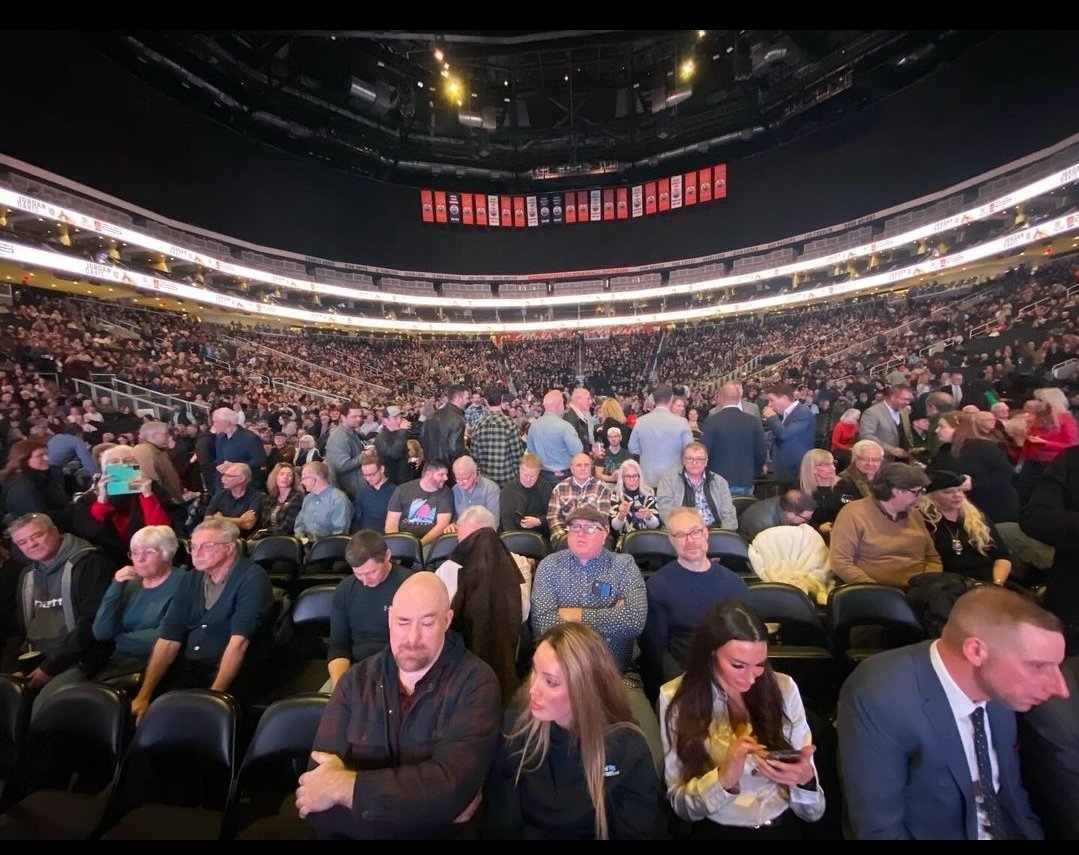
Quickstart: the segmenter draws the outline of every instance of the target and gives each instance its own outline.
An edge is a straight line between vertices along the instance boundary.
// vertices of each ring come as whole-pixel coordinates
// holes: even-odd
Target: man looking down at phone
[[[241,554],[238,528],[228,520],[210,519],[196,527],[191,536],[190,551],[195,572],[186,573],[170,604],[131,710],[138,723],[160,685],[169,689],[205,687],[232,694],[243,702],[256,692],[260,678],[259,658],[270,630],[274,600],[270,580],[263,568]]]
[[[753,610],[739,599],[717,601],[706,614],[692,642],[685,674],[662,686],[659,703],[664,749],[667,796],[677,816],[692,822],[691,838],[706,840],[802,840],[802,822],[817,822],[825,813],[825,796],[818,783],[811,732],[797,685],[789,676],[773,672],[768,661],[767,629]]]
[[[251,483],[252,476],[250,467],[241,463],[231,463],[220,473],[224,488],[213,496],[205,512],[205,519],[215,518],[230,522],[245,534],[254,530],[262,513],[265,495],[253,487]]]
[[[643,690],[639,675],[631,672],[634,645],[646,622],[647,600],[644,579],[632,556],[610,551],[604,545],[609,529],[607,512],[588,505],[581,505],[570,512],[566,520],[566,549],[548,555],[538,565],[533,584],[530,620],[534,636],[538,637],[560,622],[581,622],[598,631],[606,643],[624,679],[635,718],[648,740],[658,767],[661,756],[657,720]]]

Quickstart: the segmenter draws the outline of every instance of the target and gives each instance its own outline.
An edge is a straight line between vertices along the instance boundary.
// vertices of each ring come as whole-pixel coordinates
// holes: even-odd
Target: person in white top
[[[767,631],[761,620],[743,601],[731,598],[716,602],[704,617],[691,646],[686,673],[661,687],[659,701],[668,800],[679,817],[692,822],[692,839],[752,840],[803,839],[802,822],[815,822],[825,814],[825,796],[817,780],[812,737],[797,685],[789,676],[773,672],[768,662]]]

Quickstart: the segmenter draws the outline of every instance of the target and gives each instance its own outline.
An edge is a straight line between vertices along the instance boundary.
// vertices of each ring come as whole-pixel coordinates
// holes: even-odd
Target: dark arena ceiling
[[[399,30],[99,31],[86,35],[99,49],[150,84],[237,131],[284,150],[374,178],[419,185],[441,175],[517,185],[608,174],[628,181],[651,169],[746,156],[819,129],[902,89],[982,42],[992,31],[915,30],[753,30],[559,30],[555,31]]]

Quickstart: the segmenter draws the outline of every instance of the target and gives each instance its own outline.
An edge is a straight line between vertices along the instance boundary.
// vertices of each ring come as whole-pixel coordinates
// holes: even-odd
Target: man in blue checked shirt
[[[644,628],[647,614],[646,588],[641,572],[631,556],[606,550],[604,544],[609,532],[608,514],[588,505],[581,505],[567,516],[567,548],[544,558],[538,566],[534,580],[530,621],[535,638],[563,620],[581,622],[596,630],[603,636],[615,662],[624,675],[629,700],[637,722],[646,736],[658,770],[663,759],[658,721],[643,691],[640,679],[631,669],[635,641]]]

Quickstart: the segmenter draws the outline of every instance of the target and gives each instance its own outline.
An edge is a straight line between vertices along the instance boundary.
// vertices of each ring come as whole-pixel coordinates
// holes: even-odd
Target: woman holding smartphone
[[[659,703],[668,799],[678,816],[693,823],[691,836],[696,839],[748,840],[769,839],[803,839],[800,821],[815,822],[825,814],[825,796],[817,781],[812,738],[798,688],[789,676],[773,672],[768,662],[767,631],[759,617],[741,600],[727,599],[715,603],[703,619],[692,644],[686,673],[661,687]]]

